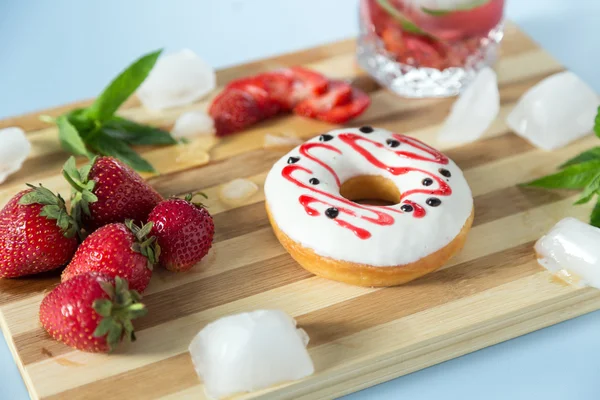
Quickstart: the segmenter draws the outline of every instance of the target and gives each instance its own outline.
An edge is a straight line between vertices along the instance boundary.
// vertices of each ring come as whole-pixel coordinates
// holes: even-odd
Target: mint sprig
[[[487,4],[491,0],[473,0],[472,2],[456,7],[452,9],[433,9],[425,7],[421,7],[421,10],[425,13],[434,16],[444,16],[449,14],[453,12],[462,11],[469,11]]]
[[[549,189],[576,189],[583,190],[582,194],[574,204],[577,205],[589,203],[597,195],[596,204],[590,216],[590,224],[600,228],[600,147],[595,147],[585,151],[561,165],[559,172],[538,179],[521,185],[525,187],[533,187]],[[600,106],[595,120],[594,131],[596,136],[600,138]]]
[[[414,34],[426,36],[433,36],[421,28],[407,16],[399,10],[387,0],[377,0],[378,5],[384,10],[391,16],[399,22],[403,30]]]
[[[158,128],[141,124],[115,115],[120,106],[130,97],[147,77],[163,50],[159,50],[143,56],[135,61],[115,78],[96,99],[92,105],[86,108],[75,109],[58,117],[54,121],[58,127],[61,146],[67,151],[75,155],[84,156],[90,159],[97,155],[111,156],[119,159],[138,171],[149,172],[156,172],[151,164],[134,151],[130,146],[137,145],[169,145],[177,143],[170,133]]]

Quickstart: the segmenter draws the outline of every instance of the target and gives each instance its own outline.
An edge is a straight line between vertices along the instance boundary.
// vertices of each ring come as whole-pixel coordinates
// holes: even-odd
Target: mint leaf
[[[114,138],[126,141],[128,143],[134,145],[165,145],[176,144],[177,142],[171,135],[170,133],[161,129],[152,126],[144,125],[119,117],[113,117],[112,119],[105,122],[102,129],[104,133]]]
[[[89,118],[102,122],[108,120],[126,100],[130,97],[146,78],[154,66],[162,51],[163,50],[159,50],[141,57],[127,68],[109,84],[91,106],[87,109],[86,113]]]
[[[431,36],[431,35],[423,30],[405,15],[390,3],[389,0],[377,0],[377,2],[381,8],[383,8],[387,13],[398,21],[401,25],[403,30],[412,33],[420,35]]]
[[[584,204],[590,201],[594,196],[596,194],[600,191],[600,173],[595,176],[591,182],[585,187],[581,197],[573,204],[577,205]]]
[[[444,16],[453,12],[460,11],[469,11],[484,5],[488,3],[491,0],[473,0],[472,2],[458,6],[452,9],[433,9],[425,7],[421,7],[421,10],[426,13],[433,16]]]
[[[550,175],[521,185],[526,186],[553,189],[581,189],[588,185],[600,171],[600,160],[591,160],[583,163],[572,165],[555,174]]]
[[[69,121],[66,116],[61,116],[56,119],[59,131],[59,139],[62,147],[67,151],[74,154],[88,157],[89,158],[93,158],[93,154],[88,151],[84,142],[76,129]]]
[[[156,172],[150,163],[149,163],[134,151],[132,150],[130,146],[123,141],[107,135],[102,132],[102,133],[93,138],[89,143],[92,148],[102,155],[114,157],[124,162],[137,171],[146,172]]]
[[[569,160],[560,166],[561,169],[572,165],[579,164],[589,161],[596,160],[600,160],[600,147],[596,147],[584,152],[573,158]]]
[[[597,114],[595,118],[594,131],[596,134],[596,136],[600,137],[600,105],[598,108]]]
[[[599,198],[591,214],[590,220],[590,224],[593,226],[598,227],[600,228],[600,200]]]

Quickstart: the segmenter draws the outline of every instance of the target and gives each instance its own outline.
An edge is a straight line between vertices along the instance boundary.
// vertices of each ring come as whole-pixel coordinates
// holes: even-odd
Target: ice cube
[[[162,56],[157,62],[147,78],[137,91],[137,96],[145,107],[155,110],[159,110],[181,106],[189,104],[203,97],[215,88],[216,82],[216,76],[213,68],[191,50],[185,49],[180,51]]]
[[[189,346],[189,350],[196,371],[205,383],[205,390],[210,397],[220,398],[234,394],[262,389],[282,382],[300,379],[310,375],[314,372],[314,366],[306,348],[306,334],[302,329],[297,329],[295,321],[283,311],[275,310],[258,310],[251,312],[224,317],[208,325],[198,333]]]
[[[474,141],[480,138],[490,126],[496,118],[500,109],[500,97],[499,93],[496,73],[490,68],[486,67],[480,71],[471,84],[465,89],[461,93],[453,105],[450,114],[446,120],[444,125],[438,135],[438,140],[444,142],[465,143]]]
[[[209,115],[202,111],[196,110],[183,113],[177,119],[171,132],[172,136],[176,138],[187,138],[204,134],[210,134],[214,133],[214,121]]]
[[[21,168],[23,163],[31,151],[31,146],[25,135],[25,133],[21,128],[15,127],[8,127],[10,128],[0,129],[0,184],[4,182],[9,175],[17,171]]]
[[[557,276],[577,286],[591,286],[600,288],[600,241],[600,229],[573,218],[565,218],[556,224],[546,235],[539,239],[535,246],[539,264]]]
[[[258,192],[258,185],[251,180],[238,178],[231,181],[222,186],[219,193],[220,199],[225,203],[232,206],[239,205]]]
[[[565,71],[548,77],[527,91],[519,101],[515,108],[507,117],[507,123],[512,130],[538,147],[545,150],[553,150],[564,146],[588,134],[593,129],[595,116],[600,102],[598,97],[591,88],[572,72]]]
[[[292,148],[297,146],[303,143],[303,140],[296,137],[290,136],[278,135],[267,133],[264,137],[263,143],[263,147],[268,149],[271,148],[277,148],[288,147]]]

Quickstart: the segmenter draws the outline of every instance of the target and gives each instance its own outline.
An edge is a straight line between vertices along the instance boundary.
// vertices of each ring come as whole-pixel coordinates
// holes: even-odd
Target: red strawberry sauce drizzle
[[[397,176],[412,172],[420,172],[434,179],[439,185],[439,189],[414,189],[403,192],[400,199],[403,203],[413,207],[412,213],[414,218],[423,218],[427,213],[421,205],[405,198],[411,195],[421,193],[433,195],[448,196],[452,194],[451,188],[445,181],[434,174],[418,168],[408,167],[396,167],[387,165],[377,158],[368,150],[357,143],[361,141],[366,141],[381,149],[392,152],[401,157],[421,161],[427,161],[445,165],[449,162],[448,158],[436,150],[417,140],[403,135],[393,134],[394,138],[400,142],[406,144],[429,154],[431,158],[407,151],[390,149],[383,144],[353,133],[343,133],[338,135],[338,138],[347,144],[355,151],[364,157],[368,162]],[[314,203],[320,203],[337,209],[339,213],[368,221],[381,226],[392,225],[395,221],[393,217],[382,210],[400,213],[404,212],[389,206],[365,206],[348,200],[340,196],[325,192],[301,182],[292,176],[294,171],[300,170],[312,175],[312,171],[299,165],[288,165],[282,169],[282,176],[299,187],[332,199],[350,207],[348,208],[336,206],[326,201],[307,195],[301,195],[298,200],[309,216],[320,216],[319,212],[310,205]],[[341,150],[329,144],[309,142],[301,145],[299,150],[300,154],[322,166],[331,173],[339,188],[341,184],[339,177],[328,164],[308,152],[314,148],[322,148],[342,154]],[[363,240],[371,237],[371,233],[340,218],[334,218],[333,221],[340,226],[350,230],[358,237]],[[367,211],[375,214],[376,218],[357,214],[352,208]]]

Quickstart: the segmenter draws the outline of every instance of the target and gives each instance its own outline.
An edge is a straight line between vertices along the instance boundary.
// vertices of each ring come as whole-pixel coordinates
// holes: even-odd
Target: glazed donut
[[[463,247],[474,216],[471,191],[460,169],[443,154],[416,139],[384,130],[365,126],[357,129],[338,129],[314,138],[297,147],[275,163],[267,176],[264,189],[268,216],[277,238],[294,259],[307,270],[322,277],[361,286],[390,286],[402,284],[438,269]],[[392,205],[363,204],[366,199],[383,200]]]

